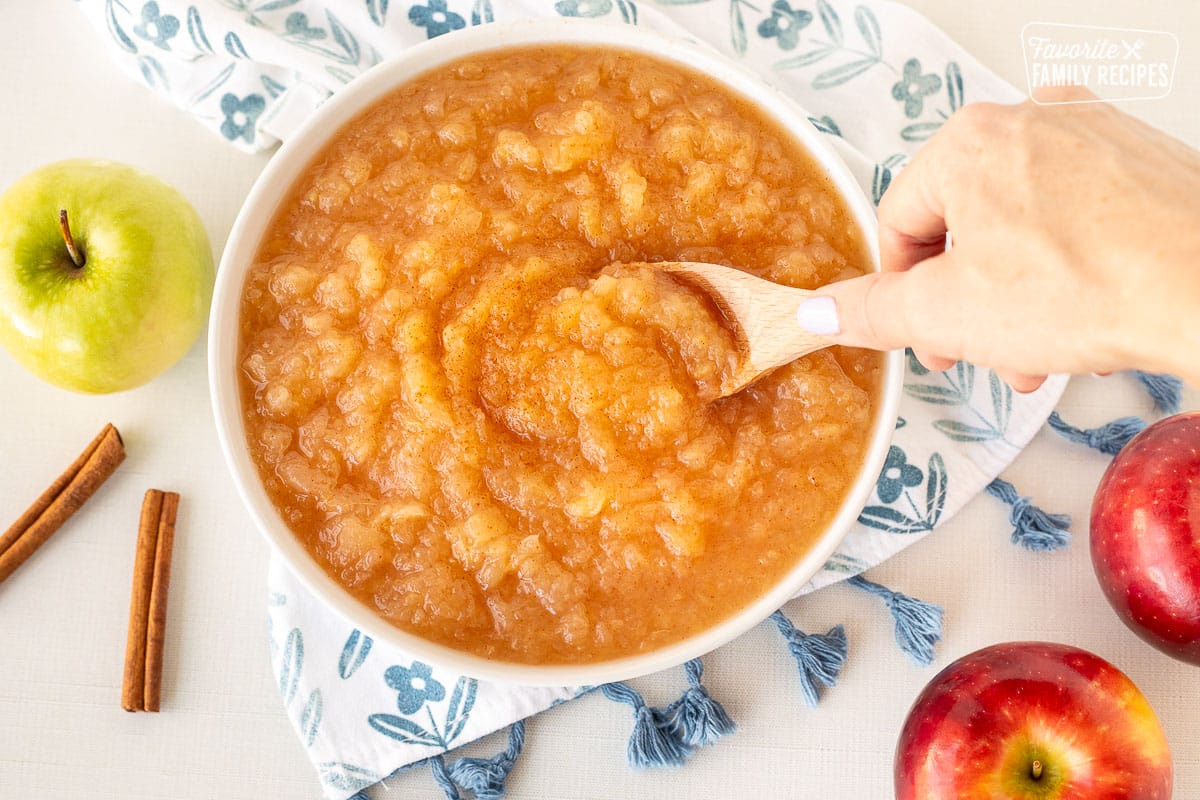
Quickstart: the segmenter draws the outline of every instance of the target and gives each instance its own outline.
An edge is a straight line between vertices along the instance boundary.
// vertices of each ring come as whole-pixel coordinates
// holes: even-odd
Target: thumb
[[[938,298],[938,278],[950,254],[945,253],[923,261],[908,271],[875,273],[829,284],[818,289],[814,297],[802,304],[797,316],[801,325],[812,332],[827,336],[837,344],[877,350],[888,350],[911,346],[921,349],[929,346],[928,335],[933,317],[941,304]],[[819,314],[810,313],[814,306]]]

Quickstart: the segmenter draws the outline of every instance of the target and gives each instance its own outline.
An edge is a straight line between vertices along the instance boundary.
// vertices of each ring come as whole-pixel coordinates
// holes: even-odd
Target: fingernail
[[[815,335],[828,336],[835,335],[840,332],[836,301],[831,296],[815,296],[804,301],[798,306],[796,314],[797,321],[801,328]]]

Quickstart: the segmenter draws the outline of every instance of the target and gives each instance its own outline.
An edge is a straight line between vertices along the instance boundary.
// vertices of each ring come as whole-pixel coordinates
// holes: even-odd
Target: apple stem
[[[60,229],[69,255],[76,268],[82,268],[85,264],[85,259],[83,254],[77,245],[70,231],[68,219],[68,212],[64,209],[60,209],[59,216]]]
[[[1040,760],[1034,760],[1031,765],[1031,776],[1035,781],[1040,780],[1043,774],[1043,766]]]

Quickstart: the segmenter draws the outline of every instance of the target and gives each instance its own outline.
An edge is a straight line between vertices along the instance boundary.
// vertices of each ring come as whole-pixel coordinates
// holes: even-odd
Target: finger
[[[884,271],[903,271],[909,269],[916,264],[942,253],[946,248],[946,230],[926,238],[910,235],[881,225],[879,235],[881,266]]]
[[[892,182],[881,200],[878,208],[880,257],[883,271],[903,271],[926,259],[937,255],[944,250],[947,230],[943,208],[937,192],[933,190],[932,162],[936,156],[932,140]]]
[[[941,162],[950,157],[956,146],[951,124],[947,123],[914,157],[892,181],[880,201],[878,211],[881,264],[884,271],[903,271],[944,251],[947,231],[946,213],[940,185]]]
[[[947,370],[956,363],[955,359],[914,350],[914,354],[922,365],[931,371],[941,372]]]
[[[947,232],[959,192],[964,182],[962,176],[972,174],[978,170],[980,151],[987,147],[987,140],[994,137],[999,123],[1012,109],[996,104],[975,102],[960,108],[919,151],[909,164],[894,179],[881,199],[878,210],[881,264],[884,271],[904,271],[945,249]]]
[[[814,332],[829,336],[838,344],[882,350],[911,346],[920,351],[943,354],[952,359],[959,356],[956,342],[940,341],[930,335],[930,330],[950,330],[950,321],[940,319],[952,306],[946,306],[946,284],[955,274],[950,265],[951,253],[943,253],[919,264],[906,272],[880,272],[829,284],[819,290],[814,298],[828,306],[828,298],[834,299],[835,334],[822,330]]]
[[[1026,374],[999,369],[995,371],[998,377],[999,377],[1013,388],[1017,393],[1030,393],[1040,388],[1045,381],[1047,376],[1043,375],[1030,375]]]

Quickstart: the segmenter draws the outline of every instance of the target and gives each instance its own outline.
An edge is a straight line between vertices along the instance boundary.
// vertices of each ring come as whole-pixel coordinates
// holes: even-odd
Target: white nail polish
[[[799,305],[796,312],[797,321],[800,327],[812,334],[824,336],[837,335],[840,331],[836,302],[831,296],[816,296],[806,300]]]

